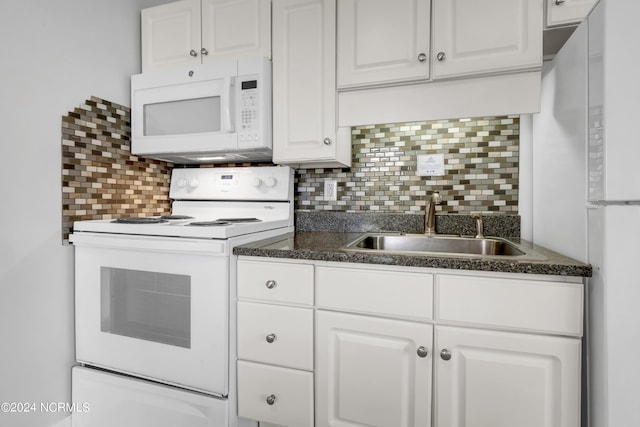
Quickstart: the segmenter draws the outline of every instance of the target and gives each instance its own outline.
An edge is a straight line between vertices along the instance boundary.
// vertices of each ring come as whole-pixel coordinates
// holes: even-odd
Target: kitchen
[[[7,58],[13,59],[3,70],[3,114],[6,124],[2,134],[11,159],[2,171],[2,187],[5,197],[4,224],[30,224],[26,227],[3,226],[3,239],[1,279],[4,343],[3,348],[1,401],[69,402],[69,373],[73,360],[73,258],[71,248],[60,246],[59,118],[91,94],[129,106],[128,78],[139,71],[139,10],[162,2],[110,2],[109,6],[80,0],[58,2],[54,5],[25,2],[2,6],[3,49]],[[26,415],[3,415],[6,425],[52,425],[67,415],[59,413],[39,413]],[[523,237],[527,237],[527,221],[532,222],[531,215],[525,216],[526,198],[521,195],[520,213],[523,217]],[[38,119],[36,127],[26,117]],[[48,178],[42,182],[37,179],[40,175]],[[26,109],[37,109],[27,116]],[[526,175],[521,163],[521,175]]]

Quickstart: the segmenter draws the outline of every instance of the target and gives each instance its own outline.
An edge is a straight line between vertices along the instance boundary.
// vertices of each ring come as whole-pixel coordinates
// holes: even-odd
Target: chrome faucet
[[[475,238],[483,239],[484,238],[483,229],[483,222],[482,215],[478,212],[473,212],[469,215],[476,221],[476,233]]]
[[[434,191],[430,197],[427,201],[425,208],[425,234],[430,235],[436,233],[435,222],[435,206],[441,203],[442,199],[438,191]]]

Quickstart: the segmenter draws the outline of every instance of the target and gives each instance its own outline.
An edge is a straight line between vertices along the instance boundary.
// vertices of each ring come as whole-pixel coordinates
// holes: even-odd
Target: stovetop
[[[244,168],[199,168],[173,169],[169,195],[174,199],[171,212],[161,216],[124,218],[107,218],[99,220],[79,221],[74,223],[73,233],[85,232],[175,237],[222,239],[270,230],[283,229],[283,233],[293,229],[293,171],[287,167],[248,167]]]
[[[223,226],[233,224],[257,222],[261,222],[261,219],[253,217],[243,217],[221,218],[213,220],[197,220],[193,217],[188,215],[178,215],[171,214],[158,217],[128,217],[118,218],[111,221],[112,223],[123,224],[151,224],[166,223],[170,221],[187,221],[186,226],[201,226],[205,227],[214,226]]]
[[[237,202],[229,203],[221,202],[180,201],[174,202],[171,216],[107,219],[76,222],[74,226],[74,232],[89,232],[173,237],[216,238],[221,239],[269,230],[293,226],[292,206],[288,203],[274,202]]]

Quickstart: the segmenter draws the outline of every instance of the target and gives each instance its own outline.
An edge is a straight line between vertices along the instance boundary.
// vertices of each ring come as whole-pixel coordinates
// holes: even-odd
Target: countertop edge
[[[299,232],[235,247],[233,251],[234,255],[286,259],[400,266],[460,270],[564,276],[585,277],[592,277],[592,266],[585,264],[528,242],[517,239],[517,243],[529,245],[537,252],[544,256],[545,260],[520,260],[470,257],[409,255],[395,254],[373,254],[340,250],[343,244],[363,233],[323,232]]]

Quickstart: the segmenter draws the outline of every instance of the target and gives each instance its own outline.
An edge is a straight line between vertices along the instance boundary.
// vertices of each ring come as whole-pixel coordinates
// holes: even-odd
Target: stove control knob
[[[262,180],[260,178],[256,177],[254,177],[252,181],[252,185],[255,187],[259,187],[262,183]]]
[[[267,187],[274,187],[276,184],[276,179],[272,177],[269,177],[265,179],[265,183]]]
[[[188,182],[188,186],[193,189],[199,186],[199,181],[195,178],[191,178]]]
[[[185,187],[187,184],[187,180],[184,178],[179,178],[177,181],[178,188],[179,187]]]

